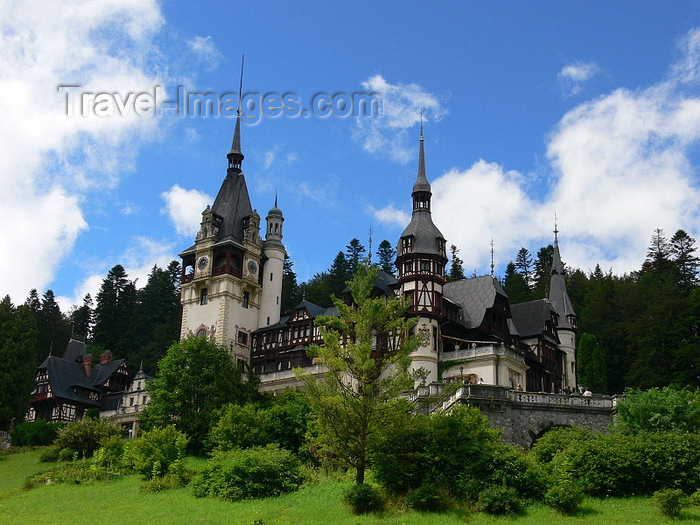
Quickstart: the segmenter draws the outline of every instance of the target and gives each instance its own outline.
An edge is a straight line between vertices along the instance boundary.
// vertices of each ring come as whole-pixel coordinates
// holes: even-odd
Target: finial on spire
[[[368,259],[368,263],[370,263],[371,265],[372,253],[372,236],[373,232],[370,224],[369,231],[369,242]]]
[[[493,278],[494,274],[494,241],[492,237],[490,242],[491,250],[491,264],[490,266],[491,272],[490,274]]]
[[[555,209],[554,216],[554,225],[555,245],[558,245],[558,234],[559,232],[558,227],[556,210]]]
[[[241,150],[240,125],[241,120],[242,96],[242,88],[244,68],[244,55],[242,55],[241,64],[241,68],[239,88],[238,106],[233,140],[231,149],[227,156],[229,160],[228,167],[237,171],[240,172],[242,163],[244,156]]]

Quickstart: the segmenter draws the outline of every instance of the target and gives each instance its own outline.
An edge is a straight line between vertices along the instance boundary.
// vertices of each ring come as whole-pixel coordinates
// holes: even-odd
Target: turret
[[[443,286],[445,282],[445,265],[447,261],[444,237],[432,221],[431,212],[431,188],[426,176],[423,131],[421,127],[417,177],[412,190],[412,198],[413,208],[411,221],[402,234],[397,247],[397,260],[399,292],[408,302],[410,306],[409,312],[419,317],[415,332],[423,339],[423,343],[413,354],[412,369],[423,368],[427,373],[427,382],[437,381],[437,366],[440,328],[439,323],[443,310]]]
[[[565,356],[563,381],[565,386],[577,387],[576,355],[576,338],[578,317],[574,310],[573,305],[567,291],[564,272],[564,266],[561,259],[558,241],[558,231],[555,220],[554,236],[555,234],[549,294],[548,298],[558,315],[557,331],[560,342],[560,347],[564,352]]]
[[[263,255],[264,261],[261,273],[262,295],[259,316],[259,327],[268,326],[276,323],[280,320],[281,298],[284,263],[287,254],[282,241],[283,236],[282,229],[284,218],[281,210],[277,204],[277,195],[273,206],[269,211],[266,218],[266,236],[263,245]]]

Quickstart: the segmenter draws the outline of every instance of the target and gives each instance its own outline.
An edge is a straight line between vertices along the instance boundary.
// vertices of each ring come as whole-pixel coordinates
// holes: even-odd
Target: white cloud
[[[555,210],[558,215],[562,255],[568,265],[590,271],[599,263],[604,270],[612,269],[619,274],[639,269],[645,257],[648,244],[654,229],[663,228],[669,237],[680,227],[696,238],[700,238],[700,171],[692,159],[697,159],[700,137],[700,28],[688,33],[682,44],[683,56],[670,68],[668,76],[654,85],[633,91],[621,89],[579,105],[564,115],[548,139],[547,155],[553,172],[541,200],[534,200],[524,191],[529,185],[525,175],[482,160],[465,170],[454,169],[434,179],[432,209],[434,220],[450,244],[457,244],[468,272],[473,268],[486,274],[490,259],[490,238],[494,238],[496,263],[502,265],[514,257],[518,248],[525,245],[533,254],[542,244],[551,243]],[[388,223],[399,214],[390,206],[385,209]]]
[[[90,293],[94,306],[101,286],[109,271],[116,264],[122,264],[130,281],[136,281],[137,288],[141,288],[146,285],[149,275],[155,264],[164,270],[172,260],[179,260],[177,256],[173,251],[173,245],[168,242],[163,242],[141,236],[133,239],[133,244],[117,258],[118,263],[108,263],[112,266],[103,266],[100,273],[93,273],[84,278],[74,289],[72,297],[60,296],[56,299],[62,311],[67,312],[75,305],[80,306],[86,294]]]
[[[205,37],[197,36],[195,38],[187,42],[188,46],[198,59],[205,63],[209,72],[216,69],[224,57],[218,49],[210,36]]]
[[[154,50],[153,37],[164,23],[157,2],[140,0],[49,3],[38,1],[0,3],[0,112],[3,116],[0,122],[0,177],[0,223],[7,225],[0,232],[0,250],[7,254],[22,254],[22,271],[11,266],[12,256],[0,259],[0,291],[22,298],[30,288],[43,289],[52,279],[57,267],[70,252],[79,233],[87,228],[81,207],[85,205],[85,192],[114,187],[123,171],[130,169],[142,143],[158,138],[158,119],[131,116],[110,118],[66,116],[66,94],[58,91],[58,85],[79,84],[82,91],[126,94],[150,90],[157,84],[165,85],[164,79],[156,74],[150,60]]]
[[[415,151],[410,145],[406,130],[414,127],[421,119],[421,111],[423,111],[423,120],[436,122],[442,119],[447,113],[436,96],[426,91],[418,84],[389,84],[382,75],[375,75],[362,83],[363,88],[372,93],[380,93],[382,101],[382,113],[378,116],[364,116],[356,118],[356,127],[353,138],[359,141],[367,152],[387,155],[393,160],[404,164],[415,158]]]
[[[194,237],[200,226],[202,218],[202,213],[207,205],[211,205],[213,199],[207,194],[195,189],[189,190],[183,188],[176,184],[167,191],[162,193],[161,196],[165,202],[165,207],[162,211],[167,214],[174,226],[178,235]]]
[[[381,223],[390,226],[403,228],[408,224],[411,218],[409,214],[402,210],[397,209],[393,204],[391,204],[383,208],[379,209],[370,206],[370,211],[374,218],[378,220]]]
[[[566,97],[580,93],[584,89],[584,84],[601,71],[599,66],[593,62],[586,63],[576,62],[575,63],[564,66],[558,74],[558,78],[562,92]]]

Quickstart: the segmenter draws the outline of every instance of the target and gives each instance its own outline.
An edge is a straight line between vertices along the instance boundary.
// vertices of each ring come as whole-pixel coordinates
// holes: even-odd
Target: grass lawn
[[[114,482],[79,485],[56,484],[28,490],[21,490],[24,479],[53,465],[38,463],[39,450],[25,453],[5,456],[0,460],[0,522],[4,525],[37,523],[66,524],[100,523],[131,524],[156,523],[179,524],[204,523],[242,525],[253,525],[254,520],[263,525],[298,525],[307,524],[342,525],[383,524],[392,525],[471,524],[548,525],[646,524],[700,523],[700,509],[686,510],[679,520],[664,519],[650,498],[610,499],[605,500],[587,499],[578,515],[571,517],[561,516],[543,505],[530,506],[521,516],[499,518],[481,514],[461,516],[454,514],[437,515],[395,511],[384,516],[352,516],[341,501],[341,494],[352,482],[331,480],[320,484],[307,486],[295,493],[274,499],[232,503],[209,499],[195,499],[186,488],[156,494],[140,492],[141,480],[135,475]]]

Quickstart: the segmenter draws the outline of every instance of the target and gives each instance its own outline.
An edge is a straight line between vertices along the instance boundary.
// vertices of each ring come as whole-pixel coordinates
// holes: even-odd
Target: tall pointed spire
[[[228,169],[238,173],[242,171],[241,167],[244,156],[241,150],[241,140],[240,136],[241,130],[241,116],[242,94],[242,88],[244,65],[244,55],[242,55],[238,103],[238,107],[235,127],[231,150],[227,155],[228,161]]]
[[[422,119],[422,110],[421,112],[420,141],[419,151],[418,170],[416,182],[414,184],[412,193],[413,201],[413,211],[430,211],[430,199],[432,194],[430,185],[427,179],[425,165],[424,141]]]
[[[555,239],[552,260],[552,264],[549,293],[548,297],[550,301],[559,315],[558,328],[575,329],[577,316],[567,291],[564,273],[564,266],[561,259],[558,243],[558,229],[555,215],[555,230],[554,228]]]

